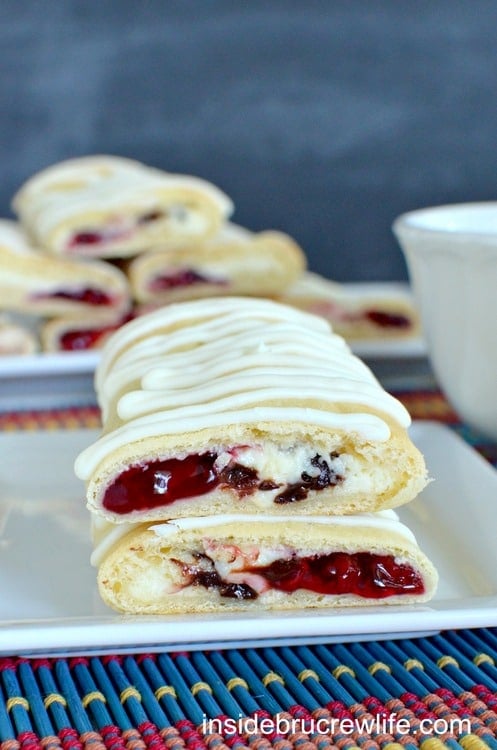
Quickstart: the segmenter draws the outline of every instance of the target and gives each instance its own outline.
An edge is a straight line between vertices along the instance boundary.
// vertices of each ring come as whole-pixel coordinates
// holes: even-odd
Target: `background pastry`
[[[160,524],[116,527],[99,520],[95,521],[93,562],[98,568],[98,584],[102,598],[112,608],[128,613],[144,614],[197,613],[243,611],[249,612],[279,609],[410,603],[424,602],[433,596],[437,581],[437,574],[431,563],[420,550],[413,535],[391,510],[382,513],[332,518],[325,518],[279,517],[226,516],[182,519]]]
[[[48,252],[58,255],[79,255],[101,257],[127,257],[157,245],[185,238],[207,237],[215,233],[233,209],[230,199],[214,185],[200,178],[167,173],[121,157],[103,155],[77,158],[56,164],[32,176],[20,189],[14,197],[12,205],[21,222],[37,244]]]
[[[374,293],[369,293],[363,289],[354,289],[325,278],[316,273],[306,272],[282,293],[278,299],[282,302],[321,316],[328,320],[335,331],[349,340],[377,338],[405,338],[420,334],[420,323],[417,309],[409,292],[401,288],[395,289],[391,285],[382,289],[378,285]]]
[[[210,296],[237,295],[271,296],[279,293],[298,278],[306,266],[304,253],[291,237],[281,232],[267,231],[256,233],[230,223],[223,226],[216,235],[208,239],[178,243],[163,250],[158,249],[139,255],[127,264],[126,269],[133,298],[140,303],[167,303]]]
[[[111,310],[117,313],[126,310],[130,303],[128,284],[126,277],[119,269],[104,261],[48,257],[33,246],[23,229],[14,221],[0,220],[0,309],[16,311],[43,316],[62,314],[76,314],[83,311],[98,310]]]

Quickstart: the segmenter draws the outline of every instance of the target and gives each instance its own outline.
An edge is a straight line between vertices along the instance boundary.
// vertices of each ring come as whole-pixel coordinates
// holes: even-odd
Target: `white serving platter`
[[[94,430],[0,433],[0,654],[63,654],[190,649],[342,641],[424,634],[450,628],[497,626],[497,548],[495,544],[495,523],[497,496],[497,471],[447,427],[431,422],[416,422],[412,427],[412,437],[424,454],[433,480],[418,498],[398,512],[402,519],[415,532],[418,542],[440,571],[440,584],[434,599],[424,606],[385,606],[238,615],[145,617],[122,616],[111,611],[100,600],[96,585],[96,572],[90,565],[89,520],[83,497],[83,485],[72,475],[74,457],[95,438]]]

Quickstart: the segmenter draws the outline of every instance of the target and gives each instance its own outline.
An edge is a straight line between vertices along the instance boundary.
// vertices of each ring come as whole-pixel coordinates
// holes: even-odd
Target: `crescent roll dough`
[[[32,245],[22,228],[14,221],[0,220],[0,309],[39,315],[75,314],[92,310],[122,312],[129,306],[130,300],[127,280],[123,272],[105,261],[49,257]]]
[[[108,339],[96,375],[96,389],[104,420],[103,435],[76,459],[76,474],[87,483],[88,508],[116,523],[219,514],[339,515],[390,508],[410,501],[426,484],[425,461],[406,433],[411,418],[403,406],[383,389],[367,366],[352,354],[343,339],[333,334],[327,321],[269,300],[228,296],[171,305],[126,324]]]
[[[377,284],[374,292],[367,292],[367,285],[350,288],[325,278],[316,273],[306,272],[278,297],[279,301],[323,317],[329,321],[335,332],[349,340],[383,338],[405,338],[420,335],[420,324],[419,315],[410,294],[401,286],[397,289],[389,285],[383,289]]]
[[[233,224],[226,224],[214,237],[204,240],[182,242],[162,250],[155,250],[136,256],[126,267],[133,297],[137,302],[162,304],[205,297],[225,295],[238,295],[271,296],[279,293],[296,279],[304,269],[306,263],[304,253],[290,237],[282,232],[270,231],[254,233]]]
[[[94,552],[92,561],[98,568],[98,585],[103,600],[115,610],[135,614],[171,614],[276,610],[299,608],[424,602],[433,595],[437,582],[437,572],[418,546],[414,537],[391,510],[380,513],[335,518],[317,517],[310,522],[304,517],[267,517],[235,515],[185,519],[150,525],[146,524],[115,526],[99,519],[94,524]]]
[[[50,253],[104,257],[128,257],[155,245],[186,238],[205,237],[215,233],[233,209],[230,199],[214,185],[200,178],[167,173],[126,158],[103,155],[71,159],[49,167],[30,178],[13,198],[13,209],[38,245]]]

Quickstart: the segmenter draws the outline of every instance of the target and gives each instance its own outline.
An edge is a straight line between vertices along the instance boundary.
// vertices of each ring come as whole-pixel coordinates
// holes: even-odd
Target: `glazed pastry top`
[[[105,347],[96,378],[96,388],[105,419],[117,412],[118,425],[81,454],[76,463],[77,476],[88,478],[101,460],[110,452],[132,442],[162,434],[177,434],[225,425],[282,422],[298,422],[328,429],[341,429],[361,435],[365,440],[384,441],[390,437],[389,418],[407,428],[411,419],[402,404],[384,390],[366,365],[353,355],[342,338],[333,334],[327,322],[317,317],[268,300],[232,297],[203,300],[169,306],[127,324],[114,335]]]

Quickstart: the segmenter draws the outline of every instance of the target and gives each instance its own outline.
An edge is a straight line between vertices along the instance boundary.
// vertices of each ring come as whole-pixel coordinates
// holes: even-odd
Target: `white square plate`
[[[497,552],[495,522],[497,515],[497,472],[448,428],[435,423],[419,422],[412,426],[412,437],[425,456],[433,481],[414,502],[399,510],[400,518],[414,531],[420,545],[439,570],[440,584],[436,596],[428,605],[397,607],[384,606],[245,615],[142,617],[120,616],[103,605],[97,591],[95,570],[90,567],[89,521],[83,497],[83,485],[73,476],[73,458],[96,437],[91,430],[0,434],[0,653],[5,655],[167,650],[208,647],[325,642],[422,634],[449,628],[497,626]]]

